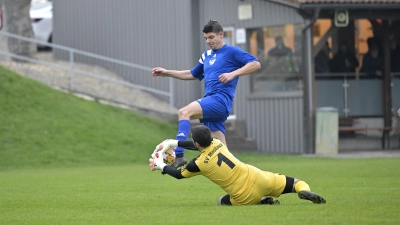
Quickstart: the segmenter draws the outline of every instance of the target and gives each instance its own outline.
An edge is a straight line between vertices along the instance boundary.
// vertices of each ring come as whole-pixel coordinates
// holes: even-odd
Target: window
[[[253,29],[248,29],[249,46],[250,52],[257,57],[260,61],[262,68],[260,72],[252,76],[252,88],[253,92],[267,92],[292,91],[301,89],[301,76],[300,72],[301,62],[301,25],[293,24],[287,24],[280,26],[272,26]]]

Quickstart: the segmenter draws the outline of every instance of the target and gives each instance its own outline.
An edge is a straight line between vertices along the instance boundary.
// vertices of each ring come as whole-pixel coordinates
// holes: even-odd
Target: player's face
[[[208,33],[204,33],[204,37],[206,41],[206,42],[210,47],[213,51],[214,50],[221,48],[224,44],[223,36],[223,32],[216,33],[210,32]]]

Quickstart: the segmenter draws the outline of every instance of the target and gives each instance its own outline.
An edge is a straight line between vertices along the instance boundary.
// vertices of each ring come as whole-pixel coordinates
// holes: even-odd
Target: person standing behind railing
[[[330,54],[331,50],[328,42],[325,42],[325,44],[323,48],[321,49],[315,57],[315,72],[318,73],[329,73],[330,71],[330,65],[331,61]]]
[[[334,73],[355,73],[356,69],[359,65],[359,63],[354,53],[350,51],[348,45],[346,41],[342,41],[339,47],[339,51],[334,55],[331,66],[330,71]]]
[[[277,36],[275,39],[275,47],[274,47],[268,52],[267,61],[266,63],[267,67],[273,67],[273,69],[270,69],[269,72],[284,73],[293,73],[298,72],[297,66],[296,65],[293,60],[293,51],[285,45],[283,38],[281,36]]]
[[[376,45],[372,45],[367,54],[363,57],[362,64],[360,71],[366,73],[368,77],[375,78],[381,78],[383,74],[383,61],[382,57],[380,57],[379,49]]]

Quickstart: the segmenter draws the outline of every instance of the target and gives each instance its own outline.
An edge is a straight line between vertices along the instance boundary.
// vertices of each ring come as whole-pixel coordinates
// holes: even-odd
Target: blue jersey
[[[228,73],[237,70],[245,65],[250,62],[257,61],[257,58],[249,53],[244,51],[238,47],[234,46],[225,45],[219,49],[215,50],[209,50],[203,53],[197,65],[190,71],[193,76],[199,80],[202,80],[204,77],[205,89],[205,97],[217,94],[224,98],[223,101],[225,101],[227,105],[231,105],[235,94],[235,91],[239,77],[237,77],[231,81],[225,84],[220,82],[218,78],[221,74]]]

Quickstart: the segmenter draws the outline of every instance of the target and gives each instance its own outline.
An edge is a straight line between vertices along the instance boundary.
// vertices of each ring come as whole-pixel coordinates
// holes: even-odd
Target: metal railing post
[[[350,110],[349,111],[348,104],[348,90],[347,90],[349,87],[349,83],[347,81],[347,76],[344,76],[343,90],[344,92],[344,107],[343,111],[346,118],[348,117],[348,114]]]
[[[70,90],[73,91],[74,89],[74,80],[75,76],[74,71],[74,54],[72,50],[69,50],[70,67],[69,67],[70,83]]]

